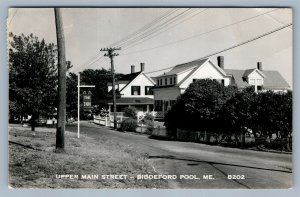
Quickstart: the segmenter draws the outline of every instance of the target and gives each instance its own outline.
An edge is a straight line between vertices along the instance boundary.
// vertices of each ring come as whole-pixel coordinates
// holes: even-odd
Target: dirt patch
[[[9,143],[9,183],[11,187],[16,188],[166,188],[168,183],[164,180],[136,180],[137,174],[156,174],[156,173],[146,157],[140,154],[132,147],[126,144],[118,142],[116,139],[101,138],[93,139],[83,135],[78,140],[76,134],[66,132],[65,139],[65,153],[55,153],[55,129],[47,128],[39,128],[34,133],[28,128],[23,128],[16,125],[10,126],[9,139],[12,143]],[[127,179],[102,179],[101,175],[127,175]],[[76,175],[79,177],[74,179],[58,177],[62,175]],[[85,175],[97,175],[100,177],[93,179],[82,178]]]

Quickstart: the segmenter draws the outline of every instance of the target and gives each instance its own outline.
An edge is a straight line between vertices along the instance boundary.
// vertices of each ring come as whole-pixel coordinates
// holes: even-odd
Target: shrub
[[[144,116],[144,117],[142,121],[142,123],[146,125],[147,127],[146,133],[150,135],[152,134],[154,127],[154,116],[152,114],[148,113]]]
[[[136,108],[132,107],[129,107],[125,108],[124,112],[124,116],[134,119],[138,118],[137,117],[137,113]]]
[[[132,118],[127,118],[129,119],[126,119],[122,121],[120,130],[123,131],[137,132],[136,131],[136,129],[138,125],[137,124],[137,120]]]

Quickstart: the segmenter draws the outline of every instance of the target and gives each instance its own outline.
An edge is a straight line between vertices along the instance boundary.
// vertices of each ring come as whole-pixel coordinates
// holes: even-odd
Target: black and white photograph
[[[7,26],[7,51],[9,80],[8,127],[8,187],[12,189],[19,188],[60,188],[117,189],[293,189],[293,142],[297,143],[293,137],[293,9],[289,7],[152,7],[89,8],[85,7],[15,7],[8,9]]]

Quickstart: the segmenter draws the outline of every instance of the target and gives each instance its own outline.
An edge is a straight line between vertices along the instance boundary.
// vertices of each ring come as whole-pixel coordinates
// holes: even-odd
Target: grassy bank
[[[137,180],[135,175],[142,174],[156,174],[153,168],[148,161],[148,160],[138,153],[131,147],[126,144],[122,144],[116,140],[103,137],[97,139],[93,139],[83,135],[79,140],[75,133],[66,132],[66,153],[55,153],[55,129],[51,128],[39,128],[34,132],[30,131],[30,128],[23,128],[17,125],[10,125],[9,132],[9,185],[14,188],[102,188],[167,188],[167,182],[163,180]],[[100,175],[128,175],[128,179],[102,179]],[[68,175],[78,175],[78,179],[61,179],[56,177],[56,175]],[[81,178],[81,175],[99,175],[99,179],[90,180]]]

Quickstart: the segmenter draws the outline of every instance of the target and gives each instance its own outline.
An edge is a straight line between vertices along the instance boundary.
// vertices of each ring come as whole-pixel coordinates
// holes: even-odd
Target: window
[[[257,85],[262,85],[262,79],[257,79],[256,82]]]
[[[224,86],[224,79],[213,79],[215,80]]]
[[[145,95],[153,95],[153,91],[151,90],[151,86],[145,86]]]
[[[175,76],[173,82],[174,80],[174,84],[176,84],[176,78]]]
[[[140,95],[140,86],[132,86],[131,89],[131,95]]]
[[[165,85],[167,85],[167,78],[165,78]]]
[[[170,78],[170,84],[173,84],[172,78]]]
[[[159,82],[161,81],[158,79],[157,82],[158,87],[160,84]]]
[[[249,82],[250,85],[255,85],[255,79],[250,79]]]
[[[155,111],[162,111],[162,102],[164,101],[160,100],[155,100],[155,104],[154,108],[155,106]]]
[[[257,91],[261,91],[262,90],[262,86],[260,85],[257,86]]]
[[[162,79],[160,79],[160,83],[161,87],[163,84],[162,83]]]

